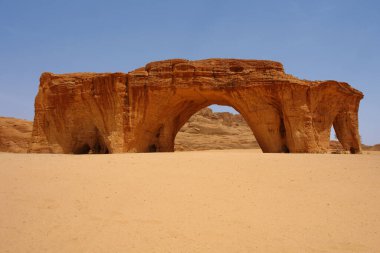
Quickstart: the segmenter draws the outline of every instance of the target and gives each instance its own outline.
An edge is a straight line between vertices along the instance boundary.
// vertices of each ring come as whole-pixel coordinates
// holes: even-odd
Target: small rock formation
[[[226,105],[235,108],[247,122],[263,152],[299,152],[322,153],[329,151],[330,129],[333,124],[337,136],[344,149],[354,153],[360,153],[361,149],[358,128],[358,110],[363,94],[346,83],[334,81],[311,81],[301,80],[285,73],[281,63],[261,60],[213,59],[194,61],[178,59],[154,62],[128,73],[85,73],[63,74],[42,73],[39,90],[35,103],[35,115],[30,152],[72,153],[76,154],[85,153],[154,152],[174,151],[174,141],[178,132],[191,116],[201,109],[212,104]]]

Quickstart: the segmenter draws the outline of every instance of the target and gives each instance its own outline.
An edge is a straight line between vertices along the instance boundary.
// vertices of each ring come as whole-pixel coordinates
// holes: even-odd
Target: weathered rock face
[[[73,153],[76,154],[92,152],[99,153],[120,152],[124,152],[124,125],[126,117],[127,85],[127,75],[122,73],[106,74],[96,74],[86,73],[62,75],[54,75],[49,73],[45,73],[41,75],[39,91],[35,101],[35,117],[32,135],[31,152]]]
[[[285,73],[282,64],[277,62],[257,60],[213,59],[194,61],[174,59],[150,63],[127,74],[117,73],[100,74],[84,73],[57,75],[49,73],[42,74],[39,90],[35,103],[35,118],[30,152],[79,153],[157,152],[174,150],[174,140],[177,133],[193,114],[210,104],[228,105],[240,112],[250,127],[263,152],[327,152],[329,148],[330,132],[332,124],[343,148],[357,154],[361,151],[358,127],[358,110],[363,94],[345,83],[333,81],[307,81],[298,79]]]

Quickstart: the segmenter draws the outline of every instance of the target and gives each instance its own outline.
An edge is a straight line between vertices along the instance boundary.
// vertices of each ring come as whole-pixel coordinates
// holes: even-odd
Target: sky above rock
[[[32,120],[34,113],[34,98],[37,93],[40,73],[48,71],[56,73],[79,72],[127,72],[142,66],[151,61],[175,58],[200,59],[217,57],[226,58],[268,59],[283,62],[286,72],[301,78],[312,80],[331,80],[345,81],[363,92],[365,96],[361,103],[359,127],[364,144],[380,143],[380,77],[378,73],[380,68],[380,1],[352,1],[348,0],[292,1],[244,1],[240,0],[228,1],[195,0],[191,1],[169,0],[154,1],[150,0],[141,1],[57,0],[12,1],[0,0],[0,115],[22,118]],[[215,111],[225,108],[213,107]]]

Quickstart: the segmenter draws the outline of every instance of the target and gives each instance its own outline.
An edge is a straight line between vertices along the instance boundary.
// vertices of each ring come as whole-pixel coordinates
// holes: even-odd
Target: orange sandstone
[[[261,60],[213,59],[194,61],[174,59],[164,61],[154,62],[128,73],[85,73],[63,74],[42,73],[39,90],[35,103],[35,115],[30,152],[73,153],[90,153],[155,152],[174,151],[174,140],[178,132],[191,116],[199,110],[212,104],[227,105],[236,109],[246,120],[263,152],[293,152],[324,153],[329,151],[330,130],[332,125],[344,149],[354,153],[361,153],[361,147],[358,129],[358,110],[363,94],[344,82],[330,81],[311,81],[301,80],[285,73],[281,63]]]

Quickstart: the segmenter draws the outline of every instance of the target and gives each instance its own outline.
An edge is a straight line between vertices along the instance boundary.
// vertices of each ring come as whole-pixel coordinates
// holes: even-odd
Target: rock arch
[[[211,59],[196,61],[173,59],[164,61],[154,62],[126,74],[122,73],[79,73],[58,75],[50,73],[42,74],[38,93],[35,104],[35,117],[32,141],[30,148],[30,152],[54,152],[73,153],[78,141],[89,145],[99,138],[110,153],[129,152],[160,152],[173,151],[175,136],[185,122],[196,112],[202,108],[212,104],[231,106],[240,112],[252,130],[263,152],[310,152],[319,153],[328,152],[330,131],[332,124],[340,141],[345,149],[355,154],[361,151],[358,127],[358,110],[363,94],[345,83],[334,81],[311,81],[301,80],[285,73],[281,63],[261,60]],[[97,134],[91,134],[95,128]]]

